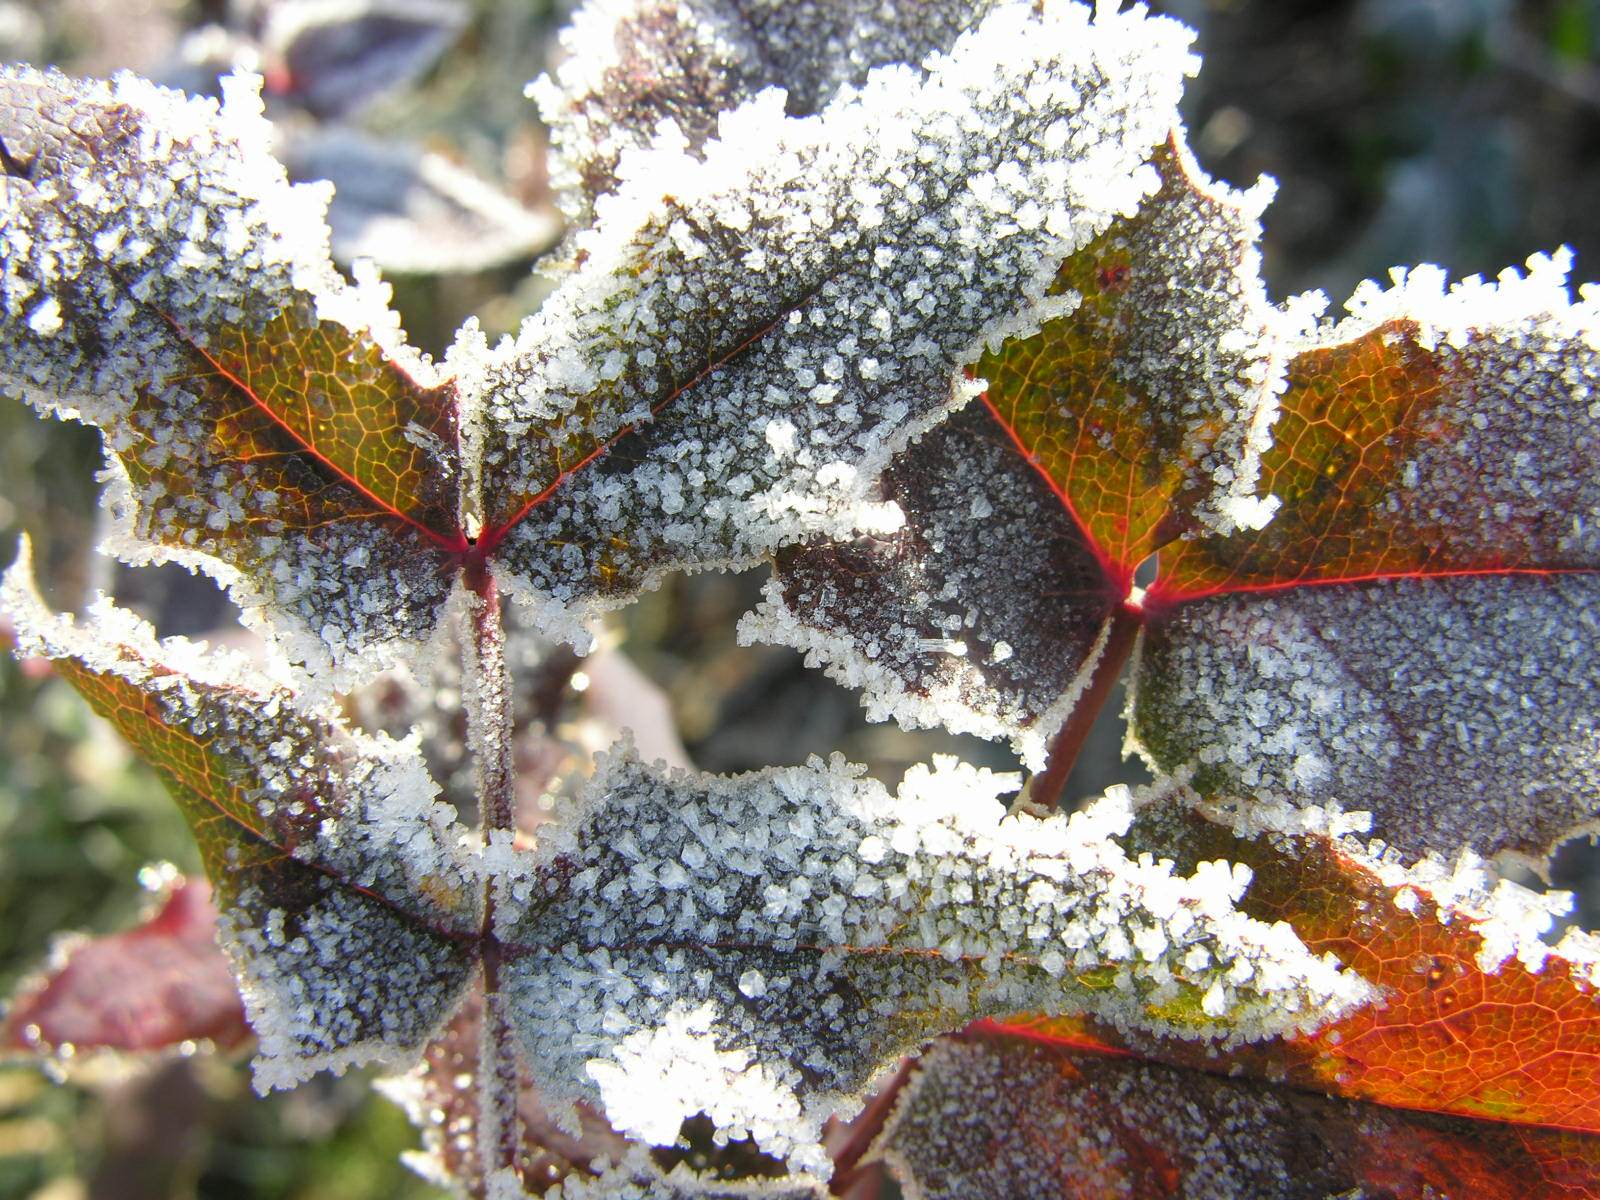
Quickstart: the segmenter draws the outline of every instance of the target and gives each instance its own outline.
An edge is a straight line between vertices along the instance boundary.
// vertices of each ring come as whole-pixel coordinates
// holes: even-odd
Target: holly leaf
[[[0,388],[54,415],[83,419],[104,431],[109,460],[108,501],[118,518],[112,548],[130,561],[175,561],[210,572],[229,586],[249,622],[329,686],[341,686],[398,658],[404,648],[431,635],[453,582],[446,555],[458,545],[454,401],[427,363],[405,348],[375,285],[350,288],[328,260],[322,212],[326,190],[291,187],[267,149],[269,130],[248,77],[227,81],[224,104],[184,98],[127,76],[112,84],[80,83],[22,66],[0,69],[0,137],[6,147],[0,275],[5,355]]]
[[[530,601],[547,631],[581,643],[586,619],[674,570],[752,562],[777,545],[868,519],[870,479],[909,438],[937,423],[974,388],[960,371],[980,350],[1075,304],[1073,295],[1044,296],[1055,265],[1156,184],[1140,166],[1174,119],[1189,34],[1171,21],[1064,6],[1041,14],[1022,4],[1001,7],[920,72],[906,66],[882,69],[805,121],[789,118],[770,89],[727,115],[698,157],[670,129],[630,170],[579,247],[583,264],[512,342],[491,354],[471,327],[452,350],[453,384],[404,347],[370,288],[346,288],[332,272],[320,234],[310,194],[284,186],[246,84],[232,83],[222,111],[139,84],[79,85],[20,69],[9,74],[3,138],[17,147],[7,202],[20,232],[6,258],[8,387],[49,411],[80,414],[104,427],[124,480],[115,497],[138,535],[118,547],[128,558],[175,558],[219,573],[258,624],[332,688],[351,685],[431,636],[460,567],[491,565],[504,587]],[[162,207],[126,203],[149,178],[178,177]],[[64,138],[56,120],[69,106],[90,138]],[[464,450],[455,450],[457,405],[466,415]]]
[[[1356,846],[1319,836],[1245,838],[1185,807],[1157,806],[1138,817],[1130,846],[1186,864],[1217,853],[1252,870],[1255,882],[1238,907],[1259,921],[1284,921],[1315,951],[1329,954],[1372,983],[1382,997],[1313,1031],[1218,1052],[1168,1038],[1147,1037],[1075,1020],[1025,1022],[1032,1032],[1128,1048],[1162,1061],[1266,1079],[1386,1105],[1600,1134],[1600,1008],[1594,999],[1600,979],[1600,951],[1593,937],[1572,929],[1555,947],[1542,940],[1568,898],[1531,893],[1467,859],[1454,870],[1405,871],[1392,862],[1367,861]]]
[[[884,495],[906,515],[902,529],[865,533],[851,542],[821,541],[782,554],[762,605],[741,624],[741,638],[795,645],[842,683],[863,688],[870,716],[1010,739],[1029,766],[1042,768],[1049,740],[1078,706],[1104,701],[1088,690],[1113,636],[1113,616],[1129,596],[1136,568],[1159,545],[1188,529],[1233,530],[1263,521],[1272,508],[1251,493],[1283,366],[1280,342],[1290,321],[1267,306],[1255,246],[1268,186],[1242,195],[1206,179],[1175,132],[1153,163],[1160,185],[1133,215],[1120,219],[1063,263],[1050,289],[1081,301],[1032,337],[1015,338],[981,358],[973,370],[988,382],[981,402],[902,453],[884,475]]]
[[[993,0],[942,0],[938,3],[864,0],[808,0],[782,4],[745,0],[696,0],[692,3],[637,0],[631,4],[591,3],[581,6],[560,38],[566,56],[555,73],[530,86],[552,135],[553,175],[565,210],[576,223],[586,223],[596,199],[617,189],[622,157],[650,148],[661,122],[670,121],[693,153],[717,135],[718,119],[768,87],[783,88],[789,115],[814,115],[847,84],[860,87],[871,68],[886,64],[918,64],[933,50],[948,50],[960,34],[997,6]]]
[[[1176,141],[1163,160],[1164,189],[1063,266],[1054,287],[1087,297],[1076,309],[982,360],[986,410],[904,452],[885,476],[885,494],[909,514],[903,530],[787,552],[743,636],[797,645],[841,680],[864,688],[870,714],[1010,738],[1024,756],[1054,787],[1138,640],[1130,719],[1136,746],[1160,772],[1189,771],[1200,795],[1233,806],[1245,829],[1286,821],[1276,810],[1369,812],[1370,830],[1404,856],[1513,855],[1541,868],[1556,845],[1600,820],[1600,763],[1593,751],[1600,693],[1595,651],[1600,445],[1594,298],[1571,303],[1564,283],[1569,256],[1530,259],[1530,272],[1444,289],[1443,274],[1425,269],[1358,293],[1345,324],[1297,333],[1304,304],[1273,316],[1259,294],[1254,205],[1203,182]],[[1135,568],[1159,549],[1154,582],[1136,588]],[[1020,647],[1039,662],[1012,665]]]
[[[940,1042],[923,1057],[870,1153],[908,1192],[924,1200],[996,1200],[1025,1195],[1070,1195],[1091,1200],[1131,1195],[1223,1200],[1247,1196],[1270,1200],[1315,1200],[1346,1194],[1412,1200],[1439,1197],[1588,1196],[1600,1185],[1600,1140],[1570,1133],[1444,1118],[1327,1098],[1264,1083],[1196,1073],[1130,1058],[983,1031]]]
[[[1195,762],[1202,792],[1236,798],[1247,823],[1271,805],[1341,807],[1371,812],[1371,830],[1410,860],[1432,852],[1451,862],[1461,849],[1521,856],[1539,867],[1562,840],[1600,820],[1600,761],[1594,749],[1600,702],[1596,631],[1600,624],[1600,404],[1593,398],[1600,362],[1592,343],[1600,313],[1591,294],[1572,305],[1564,283],[1571,255],[1531,259],[1527,276],[1507,272],[1496,285],[1472,279],[1445,293],[1441,272],[1398,273],[1393,289],[1358,291],[1350,318],[1297,357],[1261,482],[1283,500],[1279,516],[1262,531],[1230,539],[1199,539],[1176,548],[1149,597],[1157,611],[1136,676],[1133,731],[1156,764]]]
[[[911,771],[895,796],[840,761],[728,778],[659,773],[616,755],[606,757],[584,794],[542,829],[538,850],[500,875],[495,903],[501,986],[532,1077],[549,1103],[576,1100],[601,1106],[618,1131],[654,1144],[671,1144],[685,1118],[704,1112],[724,1137],[748,1137],[795,1169],[827,1175],[819,1130],[828,1116],[853,1112],[870,1085],[928,1038],[981,1016],[1035,1010],[1096,1013],[1110,1022],[1227,1041],[1310,1027],[1373,996],[1366,985],[1303,947],[1288,927],[1244,919],[1232,906],[1249,877],[1218,861],[1179,876],[1168,862],[1128,858],[1113,839],[1130,821],[1132,798],[1121,794],[1074,816],[1006,817],[996,797],[1016,781],[948,763]]]
[[[870,481],[897,449],[960,404],[975,387],[960,372],[980,350],[1073,305],[1073,296],[1042,296],[1060,258],[1087,241],[1157,182],[1139,166],[1172,123],[1188,35],[1165,20],[1064,6],[1039,14],[1016,4],[997,10],[924,70],[884,68],[807,120],[784,118],[779,94],[768,90],[724,117],[699,158],[668,128],[651,152],[627,156],[622,182],[578,244],[582,265],[524,326],[516,342],[492,354],[468,336],[451,353],[482,456],[485,531],[479,542],[505,587],[534,603],[552,629],[577,638],[575,619],[624,601],[669,570],[748,563],[780,544],[871,518]]]
[[[170,885],[145,920],[127,931],[93,938],[76,937],[59,940],[43,970],[20,986],[0,1023],[0,1047],[32,1054],[74,1056],[93,1051],[151,1052],[199,1042],[230,1050],[252,1037],[231,971],[216,942],[216,915],[206,883],[179,879]]]
[[[251,1027],[260,1039],[254,1074],[258,1089],[296,1084],[318,1071],[374,1061],[408,1065],[454,1008],[474,961],[467,947],[480,928],[478,876],[460,849],[461,832],[411,745],[355,733],[262,676],[240,656],[203,652],[181,638],[158,642],[138,618],[102,603],[85,626],[49,612],[34,590],[26,541],[18,562],[6,574],[0,594],[22,653],[47,658],[164,781],[191,826],[219,904],[221,940],[239,976]]]

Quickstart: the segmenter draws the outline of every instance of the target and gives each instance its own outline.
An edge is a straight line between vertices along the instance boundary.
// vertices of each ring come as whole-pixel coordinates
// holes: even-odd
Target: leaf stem
[[[480,561],[463,572],[468,594],[469,627],[463,648],[464,669],[463,692],[469,746],[475,761],[480,834],[486,847],[514,835],[515,779],[511,686],[506,668],[502,608],[495,578]],[[484,1004],[479,1060],[478,1150],[485,1182],[499,1171],[517,1173],[522,1134],[518,1110],[521,1075],[514,1038],[500,982],[502,947],[495,933],[495,885],[492,877],[485,879],[481,937]]]
[[[1092,669],[1090,678],[1048,751],[1045,769],[1030,779],[1027,789],[1028,800],[1044,808],[1058,808],[1065,784],[1109,695],[1131,654],[1145,620],[1143,610],[1133,603],[1125,602],[1118,605],[1110,617],[1106,642]]]

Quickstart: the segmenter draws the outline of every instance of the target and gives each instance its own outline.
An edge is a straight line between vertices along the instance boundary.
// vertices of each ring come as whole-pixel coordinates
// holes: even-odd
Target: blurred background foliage
[[[1565,243],[1577,250],[1577,278],[1600,278],[1600,0],[1158,0],[1152,5],[1195,26],[1206,66],[1185,101],[1193,145],[1210,172],[1241,186],[1270,173],[1280,189],[1266,216],[1265,269],[1275,298],[1319,287],[1338,305],[1358,281],[1401,263],[1438,262],[1456,275],[1493,272]],[[416,344],[440,352],[463,317],[477,313],[491,336],[514,329],[551,286],[529,268],[555,232],[544,181],[544,136],[521,85],[544,69],[563,8],[549,0],[438,0],[442,32],[425,51],[401,44],[385,85],[342,97],[326,29],[296,44],[276,10],[315,10],[318,0],[0,0],[0,57],[99,75],[124,67],[203,91],[221,64],[250,61],[267,74],[285,157],[301,175],[351,171],[335,221],[336,247],[383,259]],[[240,1063],[195,1057],[132,1072],[111,1063],[73,1064],[64,1086],[29,1065],[0,1065],[0,1200],[138,1200],[145,1197],[397,1200],[438,1195],[397,1161],[414,1139],[401,1113],[353,1076],[258,1100]],[[61,682],[0,655],[0,995],[9,994],[63,930],[109,931],[128,925],[141,905],[140,869],[157,861],[195,869],[193,843],[160,788]],[[735,646],[733,623],[753,603],[763,572],[678,578],[618,618],[623,649],[665,695],[691,760],[708,770],[744,770],[840,749],[887,779],[934,752],[952,750],[997,768],[1014,765],[1002,747],[865,723],[856,700],[786,651]],[[130,572],[95,555],[98,436],[82,427],[39,420],[13,400],[0,400],[0,562],[24,529],[34,538],[50,600],[72,610],[97,588],[146,613],[164,634],[237,630],[226,601],[208,584],[174,568]],[[1121,728],[1109,720],[1070,787],[1080,797],[1138,772],[1120,761]],[[1556,884],[1586,889],[1579,920],[1600,927],[1594,849],[1574,844],[1557,863]],[[422,242],[494,251],[423,264],[407,254]],[[395,212],[361,192],[360,175],[381,171]]]

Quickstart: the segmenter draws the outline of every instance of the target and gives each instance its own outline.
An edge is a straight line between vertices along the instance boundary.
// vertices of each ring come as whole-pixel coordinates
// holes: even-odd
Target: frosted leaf
[[[865,531],[854,542],[821,541],[783,553],[763,606],[742,625],[742,636],[797,646],[844,684],[862,687],[870,716],[1010,739],[1029,766],[1041,768],[1047,743],[1072,710],[1114,610],[1129,594],[1135,568],[1152,549],[1187,527],[1231,531],[1255,508],[1255,478],[1282,377],[1288,322],[1268,307],[1259,275],[1257,216],[1266,192],[1238,195],[1204,178],[1177,137],[1154,160],[1161,186],[1132,217],[1121,219],[1063,264],[1052,290],[1083,297],[1078,307],[984,357],[974,368],[989,380],[985,400],[902,452],[884,475],[884,494],[905,517],[893,532]]]
[[[249,622],[332,687],[369,674],[433,632],[452,580],[441,564],[456,535],[454,402],[428,365],[406,348],[376,280],[346,285],[327,258],[324,188],[291,187],[267,148],[270,132],[251,76],[225,80],[223,103],[187,99],[126,75],[107,85],[8,66],[0,71],[0,135],[22,172],[4,178],[0,207],[0,389],[55,415],[82,419],[102,429],[109,454],[109,501],[118,518],[112,549],[131,561],[178,561],[227,583]]]
[[[669,569],[742,563],[816,531],[854,527],[871,510],[871,481],[896,451],[965,400],[977,386],[958,371],[982,350],[1070,306],[1072,297],[1041,298],[1058,264],[1158,182],[1139,164],[1172,125],[1189,33],[1166,19],[1054,5],[1042,16],[1021,2],[999,9],[921,71],[885,67],[807,120],[784,118],[779,93],[767,91],[724,118],[700,160],[666,134],[600,209],[598,224],[578,239],[583,263],[511,344],[490,355],[465,339],[452,354],[481,447],[487,547],[493,547],[502,580],[564,629],[597,606],[616,605]],[[1015,219],[1028,202],[1044,205],[1038,222]]]
[[[15,627],[19,652],[46,657],[125,738],[166,783],[194,832],[219,902],[221,939],[234,963],[259,1045],[255,1074],[258,1089],[295,1084],[317,1071],[377,1060],[401,1065],[413,1058],[454,1006],[471,968],[481,888],[460,846],[461,832],[412,745],[354,733],[328,712],[303,707],[289,691],[260,675],[242,656],[215,652],[177,638],[157,642],[146,624],[102,601],[85,625],[49,612],[34,590],[27,545],[5,576],[0,605]]]
[[[923,1057],[868,1157],[885,1163],[910,1200],[1009,1200],[1025,1196],[1073,1196],[1092,1200],[1159,1196],[1190,1200],[1320,1200],[1336,1196],[1487,1196],[1547,1185],[1558,1195],[1590,1175],[1562,1132],[1514,1128],[1395,1110],[1055,1045],[990,1035],[940,1042]]]
[[[697,151],[716,133],[718,118],[769,85],[786,90],[786,111],[795,116],[814,114],[845,83],[860,85],[871,67],[895,63],[919,64],[929,51],[949,48],[959,33],[997,5],[994,0],[718,0],[592,0],[577,11],[561,39],[567,57],[554,76],[532,85],[552,134],[553,178],[570,217],[584,223],[596,198],[617,186],[618,164],[625,154],[650,147],[660,121],[673,121],[691,150]]]
[[[1431,853],[1453,863],[1461,851],[1519,855],[1540,867],[1558,842],[1600,820],[1600,635],[1600,414],[1596,300],[1569,301],[1566,252],[1486,283],[1474,277],[1446,291],[1444,274],[1431,267],[1396,273],[1393,289],[1359,288],[1346,323],[1319,331],[1292,361],[1273,444],[1263,455],[1261,482],[1283,505],[1260,532],[1182,542],[1167,555],[1148,599],[1152,621],[1138,675],[1132,723],[1148,754],[1163,768],[1193,762],[1199,791],[1231,807],[1244,829],[1295,821],[1293,812],[1371,812],[1371,832],[1411,861]]]
[[[896,718],[906,728],[933,726],[1010,740],[1028,765],[1040,768],[1048,741],[1075,703],[1078,682],[1093,663],[1116,599],[1074,519],[982,406],[973,404],[898,456],[883,476],[884,495],[905,515],[902,528],[842,542],[817,542],[783,552],[759,608],[740,622],[740,640],[792,645],[844,686],[861,688],[870,719]]]
[[[1588,575],[1505,575],[1398,580],[1221,597],[1186,604],[1148,635],[1138,668],[1134,731],[1156,763],[1197,762],[1196,786],[1204,793],[1239,798],[1244,816],[1276,804],[1371,812],[1370,832],[1412,860],[1431,852],[1452,861],[1466,847],[1489,856],[1510,850],[1540,862],[1573,831],[1600,820],[1600,579]]]
[[[1151,595],[1180,602],[1193,596],[1388,576],[1531,570],[1595,570],[1600,564],[1600,300],[1588,286],[1577,304],[1567,294],[1570,252],[1530,258],[1526,274],[1507,269],[1494,284],[1473,277],[1446,290],[1444,272],[1427,266],[1394,273],[1395,286],[1385,291],[1369,283],[1356,291],[1348,320],[1311,336],[1290,363],[1272,448],[1264,455],[1260,489],[1282,502],[1277,517],[1258,532],[1192,542],[1177,548]]]
[[[731,778],[657,773],[626,756],[606,757],[585,795],[548,826],[536,856],[501,881],[497,929],[509,959],[502,976],[529,1065],[545,1094],[600,1103],[620,1132],[670,1145],[683,1119],[703,1111],[727,1137],[746,1136],[800,1170],[827,1173],[818,1133],[827,1116],[852,1112],[878,1075],[929,1037],[981,1016],[1024,1011],[1093,1012],[1114,1023],[1193,1036],[1244,1040],[1317,1025],[1371,995],[1366,985],[1330,959],[1309,954],[1287,926],[1255,922],[1233,907],[1250,875],[1210,862],[1183,878],[1166,862],[1129,859],[1114,839],[1131,820],[1130,797],[1121,793],[1072,816],[1007,818],[997,797],[1016,781],[948,762],[911,771],[895,796],[840,760]]]

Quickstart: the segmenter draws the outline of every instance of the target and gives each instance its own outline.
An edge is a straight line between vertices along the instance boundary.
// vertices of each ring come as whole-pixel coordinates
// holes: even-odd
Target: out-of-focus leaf
[[[460,0],[268,0],[261,40],[271,71],[269,82],[272,90],[294,100],[321,117],[348,115],[387,91],[402,87],[429,69],[460,34],[469,16],[468,6]]]
[[[41,974],[21,987],[0,1024],[0,1045],[10,1050],[47,1054],[108,1050],[138,1052],[174,1048],[188,1042],[206,1042],[229,1050],[251,1037],[229,963],[216,942],[216,914],[205,882],[178,880],[149,917],[131,930],[95,938],[75,938],[62,942]]]
[[[345,264],[359,258],[371,259],[386,272],[421,274],[463,273],[487,269],[520,258],[531,258],[553,246],[563,225],[553,210],[531,211],[477,176],[437,154],[369,136],[345,127],[295,134],[279,148],[290,178],[303,181],[328,180],[335,188],[328,212],[332,251],[337,260]]]

